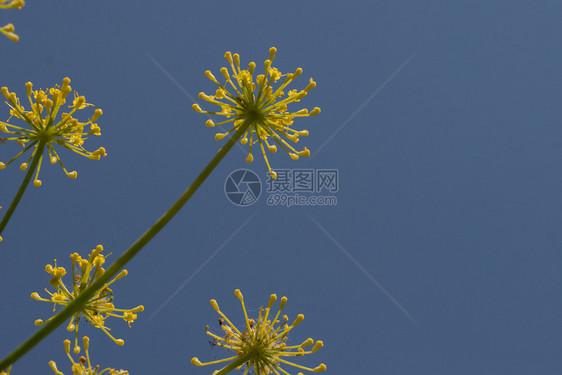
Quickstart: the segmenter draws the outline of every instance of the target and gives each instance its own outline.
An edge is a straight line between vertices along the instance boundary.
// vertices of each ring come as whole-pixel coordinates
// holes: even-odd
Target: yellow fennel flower
[[[288,319],[287,315],[279,316],[287,300],[286,296],[281,298],[279,310],[274,318],[270,317],[270,310],[277,298],[276,294],[271,294],[267,308],[260,308],[257,321],[248,318],[242,294],[237,288],[235,294],[241,303],[245,319],[245,327],[240,330],[221,312],[217,303],[213,298],[210,302],[212,306],[222,318],[218,321],[224,332],[224,337],[213,334],[206,329],[206,333],[214,339],[216,345],[235,351],[236,355],[225,359],[204,363],[200,362],[197,357],[191,358],[191,363],[197,366],[231,362],[213,375],[223,375],[234,369],[239,369],[246,364],[245,375],[253,368],[255,375],[260,375],[272,373],[290,375],[287,371],[281,368],[283,364],[292,366],[296,368],[313,372],[325,371],[327,367],[323,363],[313,369],[299,365],[282,358],[283,357],[296,357],[315,352],[324,345],[322,341],[317,341],[309,351],[302,349],[313,344],[314,340],[309,338],[299,345],[290,346],[286,345],[289,332],[305,318],[300,313],[291,325],[287,325]]]
[[[4,371],[0,371],[0,375],[10,375],[10,373],[12,365],[9,365],[6,370],[6,372]]]
[[[21,9],[25,4],[26,3],[22,0],[0,0],[0,9],[7,9],[14,8]]]
[[[21,164],[20,169],[25,170],[38,151],[38,147],[47,147],[50,163],[54,165],[58,162],[68,177],[75,179],[77,175],[76,171],[68,172],[64,166],[54,146],[57,145],[75,152],[90,159],[99,160],[101,156],[106,156],[106,150],[102,147],[90,153],[82,145],[89,135],[101,135],[99,126],[95,122],[102,114],[102,109],[96,109],[90,119],[85,122],[80,122],[74,117],[79,110],[93,105],[86,102],[85,97],[78,95],[75,91],[72,104],[68,106],[71,110],[67,113],[61,113],[60,119],[56,121],[57,115],[66,101],[67,95],[72,91],[69,78],[64,78],[62,87],[56,86],[47,90],[37,90],[33,91],[31,82],[26,83],[27,95],[30,105],[30,110],[25,110],[14,92],[10,93],[6,87],[2,87],[0,91],[7,99],[6,103],[10,108],[10,118],[5,122],[0,121],[0,132],[10,135],[2,141],[14,141],[25,148],[5,164],[0,161],[0,169],[3,169],[31,148],[33,148],[33,152],[26,163]],[[38,178],[42,160],[44,155],[42,154],[37,165],[34,182],[35,187],[41,186],[41,182]],[[8,123],[12,116],[25,122],[28,127],[21,127]],[[89,126],[89,130],[84,129]]]
[[[50,302],[54,304],[53,312],[58,304],[65,306],[72,302],[77,296],[105,272],[103,265],[107,256],[101,255],[102,246],[98,245],[90,254],[87,260],[76,253],[71,254],[72,262],[72,289],[67,288],[61,278],[68,272],[62,267],[57,267],[56,260],[54,267],[48,263],[44,270],[51,275],[50,285],[57,290],[52,294],[45,287],[45,291],[49,294],[49,298],[41,298],[37,292],[31,294],[32,298],[39,301]],[[113,292],[108,286],[128,274],[124,269],[118,275],[96,292],[82,308],[72,316],[67,327],[67,331],[75,331],[75,344],[74,351],[77,355],[81,351],[77,343],[79,323],[82,316],[86,318],[94,327],[99,328],[109,336],[118,345],[124,345],[123,339],[115,339],[109,332],[109,328],[105,326],[105,320],[109,317],[121,318],[129,324],[138,318],[136,313],[144,310],[142,304],[132,309],[115,309]],[[54,318],[52,317],[45,321],[39,319],[34,322],[39,326]]]
[[[204,111],[197,103],[192,106],[194,110],[201,113],[224,116],[228,119],[215,124],[211,119],[207,120],[206,125],[212,127],[232,123],[233,127],[227,133],[218,133],[214,136],[217,141],[242,127],[248,128],[241,140],[242,144],[249,143],[249,153],[246,159],[248,163],[253,162],[252,145],[258,143],[272,178],[276,179],[277,175],[271,168],[266,153],[266,148],[274,154],[279,146],[295,160],[302,156],[309,156],[310,152],[305,146],[301,151],[297,151],[286,139],[296,144],[299,140],[299,136],[308,136],[308,130],[296,130],[292,128],[294,117],[300,117],[313,116],[321,112],[317,106],[310,113],[306,108],[292,113],[287,111],[287,104],[300,101],[316,84],[311,78],[308,85],[302,91],[292,90],[286,93],[282,91],[303,72],[300,67],[293,73],[283,74],[271,65],[277,49],[273,47],[269,49],[269,58],[265,62],[265,74],[254,76],[255,63],[251,61],[246,70],[241,70],[239,55],[226,52],[224,57],[229,63],[232,71],[232,75],[226,67],[219,69],[225,80],[224,84],[220,83],[208,69],[204,74],[219,87],[214,95],[207,95],[203,92],[199,93],[199,98],[220,107],[220,112]],[[284,76],[283,82],[275,90],[272,85]]]
[[[83,356],[80,357],[76,363],[70,353],[70,341],[65,339],[64,343],[65,351],[72,364],[72,375],[100,375],[107,372],[107,374],[114,375],[129,375],[128,371],[122,370],[117,370],[109,368],[99,371],[100,367],[98,365],[92,368],[89,353],[89,338],[84,335],[83,340],[85,352],[85,357]],[[58,370],[55,362],[50,360],[49,365],[56,375],[65,375],[60,371]]]
[[[14,8],[21,9],[26,3],[22,0],[0,0],[0,9],[5,9]],[[15,28],[13,24],[9,23],[7,25],[0,27],[0,32],[13,41],[16,42],[19,40],[19,36],[14,33]]]

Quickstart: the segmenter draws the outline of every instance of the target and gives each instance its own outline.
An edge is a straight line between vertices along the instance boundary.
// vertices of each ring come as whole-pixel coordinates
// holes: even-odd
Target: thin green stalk
[[[20,201],[25,191],[28,186],[32,176],[44,152],[45,147],[45,143],[41,142],[37,146],[37,150],[35,155],[31,163],[19,189],[6,212],[3,217],[2,221],[0,223],[0,236],[8,223],[12,215]]]
[[[190,198],[245,132],[249,126],[249,124],[244,123],[219,151],[216,155],[197,177],[191,185],[169,209],[141,236],[93,283],[76,297],[76,299],[70,303],[53,318],[11,353],[0,362],[0,369],[4,369],[10,364],[14,363],[80,309],[88,301],[91,296],[113,277],[174,217]]]

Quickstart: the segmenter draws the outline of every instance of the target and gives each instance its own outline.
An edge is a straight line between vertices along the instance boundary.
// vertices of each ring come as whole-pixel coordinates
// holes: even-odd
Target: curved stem
[[[142,235],[93,283],[76,297],[76,298],[34,334],[0,362],[0,369],[6,368],[10,364],[14,363],[80,309],[96,291],[100,289],[128,263],[180,210],[235,144],[240,139],[247,129],[249,124],[244,123],[219,151],[216,155],[197,177],[191,185],[169,209]]]
[[[22,183],[12,202],[4,215],[2,220],[0,223],[0,236],[8,223],[12,215],[20,201],[25,191],[28,186],[32,176],[35,171],[39,161],[40,160],[45,148],[45,143],[40,142],[37,146],[36,153],[30,165]]]

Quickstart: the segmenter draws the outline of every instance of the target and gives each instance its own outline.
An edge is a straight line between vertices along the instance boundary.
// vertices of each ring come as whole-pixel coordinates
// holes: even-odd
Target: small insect
[[[208,341],[211,347],[211,349],[215,346],[217,345],[216,340],[214,339],[212,340],[210,340]]]
[[[235,100],[238,102],[239,106],[244,107],[245,107],[245,104],[241,97],[237,96],[236,98],[235,96]]]

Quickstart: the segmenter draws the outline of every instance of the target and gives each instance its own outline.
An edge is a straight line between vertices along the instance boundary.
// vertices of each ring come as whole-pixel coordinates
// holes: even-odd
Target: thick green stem
[[[45,143],[40,142],[37,146],[36,153],[30,165],[22,183],[12,202],[4,215],[2,220],[0,223],[0,236],[8,223],[12,215],[20,201],[25,191],[28,186],[32,176],[35,171],[39,161],[43,155],[45,147]]]
[[[249,360],[254,356],[254,353],[247,353],[229,364],[214,374],[215,375],[223,375],[228,373],[229,372],[242,365]]]
[[[171,220],[190,198],[245,132],[249,125],[244,123],[228,141],[224,146],[198,176],[191,185],[169,209],[141,236],[107,269],[105,273],[96,279],[96,281],[78,295],[76,299],[69,304],[52,319],[10,354],[0,362],[0,370],[5,368],[10,364],[14,363],[75,313],[80,310],[93,294],[112,278]]]

